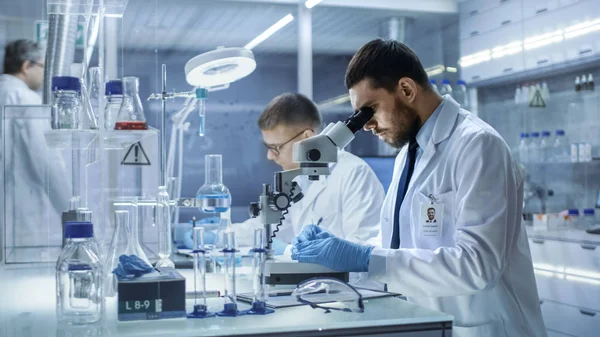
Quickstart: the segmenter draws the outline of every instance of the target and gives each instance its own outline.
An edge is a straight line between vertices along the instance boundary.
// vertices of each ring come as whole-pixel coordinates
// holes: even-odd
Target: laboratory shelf
[[[132,145],[147,138],[158,134],[158,130],[150,127],[148,130],[113,130],[109,131],[89,130],[50,130],[45,132],[47,147],[51,149],[94,149],[119,150],[126,149]]]
[[[86,1],[81,3],[70,0],[47,0],[47,6],[48,14],[54,14],[71,15],[75,14],[80,15],[84,15],[90,12],[93,16],[98,14],[99,1]],[[104,15],[112,17],[122,17],[128,4],[129,0],[104,0]]]
[[[103,141],[103,149],[126,149],[133,144],[141,141],[149,137],[153,136],[158,135],[158,130],[149,126],[148,130],[118,130],[104,131],[100,133],[102,137]]]
[[[97,140],[98,130],[75,130],[61,129],[59,130],[50,130],[45,132],[46,143],[48,148],[53,149],[91,149],[97,147]]]

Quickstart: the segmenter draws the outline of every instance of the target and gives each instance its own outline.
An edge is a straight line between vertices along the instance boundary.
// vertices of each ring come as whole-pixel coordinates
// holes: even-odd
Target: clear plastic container
[[[558,129],[560,130],[556,130],[556,136],[554,140],[553,145],[552,155],[553,161],[563,163],[570,162],[570,148],[569,141],[565,134],[564,130]]]
[[[530,142],[528,146],[528,154],[529,158],[528,158],[530,163],[539,163],[540,161],[540,136],[539,132],[532,132],[531,134],[531,138]]]
[[[103,289],[102,285],[104,270],[97,251],[93,237],[93,224],[89,222],[67,222],[65,229],[65,237],[67,242],[57,262],[56,269],[56,310],[58,322],[69,324],[88,324],[100,321],[104,310]]]
[[[224,213],[228,211],[231,205],[231,195],[229,189],[223,184],[222,171],[222,156],[219,154],[210,154],[205,156],[205,183],[197,192],[196,197],[200,202],[202,211],[206,213]]]
[[[517,149],[519,160],[522,164],[525,164],[529,162],[529,134],[527,133],[521,133],[519,145]]]
[[[583,217],[581,223],[581,228],[583,229],[587,229],[595,225],[596,221],[595,210],[591,208],[589,208],[583,210]]]
[[[105,91],[106,103],[104,111],[104,125],[106,130],[114,130],[115,128],[116,119],[119,113],[123,100],[123,95],[122,80],[112,80],[106,83]]]
[[[566,223],[567,228],[572,229],[581,228],[580,219],[580,214],[578,209],[569,209],[568,212],[568,217]]]
[[[544,162],[546,163],[551,161],[552,144],[552,140],[550,139],[551,133],[548,131],[542,131],[541,135],[540,146],[540,162]]]
[[[123,77],[123,101],[115,125],[115,130],[145,130],[148,128],[139,94],[139,79],[136,77]]]
[[[66,76],[56,76],[52,78],[53,105],[52,118],[52,129],[79,129],[80,125],[82,109],[81,90],[81,86],[80,79],[76,77]]]

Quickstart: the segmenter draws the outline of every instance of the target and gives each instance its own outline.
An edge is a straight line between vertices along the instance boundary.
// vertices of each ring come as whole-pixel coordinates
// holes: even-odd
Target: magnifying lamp
[[[233,47],[228,48],[220,47],[216,49],[196,56],[188,61],[185,65],[186,80],[191,86],[207,88],[229,84],[247,76],[255,70],[256,64],[252,51],[245,48]]]

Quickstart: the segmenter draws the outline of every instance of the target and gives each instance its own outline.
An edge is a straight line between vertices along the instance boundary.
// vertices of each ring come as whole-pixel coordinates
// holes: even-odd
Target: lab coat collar
[[[455,122],[460,110],[460,105],[449,95],[444,95],[443,100],[441,104],[441,109],[437,117],[431,138],[432,143],[436,145],[447,139],[451,134],[451,133],[454,128]]]
[[[435,109],[433,112],[425,122],[421,128],[418,132],[416,136],[416,140],[420,148],[424,149],[427,145],[432,136],[436,122],[441,110],[442,110],[444,105],[444,101],[442,101]]]
[[[7,74],[0,74],[0,83],[5,81],[6,85],[15,86],[19,87],[23,89],[31,90],[24,81],[17,77],[13,75]]]

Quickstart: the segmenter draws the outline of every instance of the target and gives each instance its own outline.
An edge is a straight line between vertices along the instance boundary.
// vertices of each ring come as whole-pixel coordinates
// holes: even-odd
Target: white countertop
[[[535,238],[559,241],[593,244],[600,245],[600,235],[587,233],[586,231],[581,229],[541,230],[536,230],[531,226],[526,226],[527,234],[529,238]]]
[[[58,336],[211,336],[271,333],[280,334],[296,331],[316,331],[368,327],[378,327],[448,322],[452,321],[452,316],[420,307],[397,298],[386,298],[365,300],[365,313],[332,312],[325,315],[323,310],[303,306],[279,309],[274,314],[263,316],[242,316],[234,318],[186,319],[152,321],[118,322],[116,318],[116,298],[109,299],[106,310],[106,318],[102,324],[69,328],[57,327],[55,312],[55,274],[53,265],[0,265],[0,336],[20,337],[39,336],[49,337]],[[218,298],[209,299],[209,310],[214,312],[222,309],[223,300]],[[218,274],[209,278],[209,288],[213,289],[222,283]],[[192,311],[194,300],[188,300],[186,304],[188,312]],[[188,278],[192,275],[190,270],[183,270],[182,274]],[[244,303],[239,303],[240,310],[250,307]],[[241,275],[240,283],[249,282]],[[186,282],[189,290],[192,282]]]

